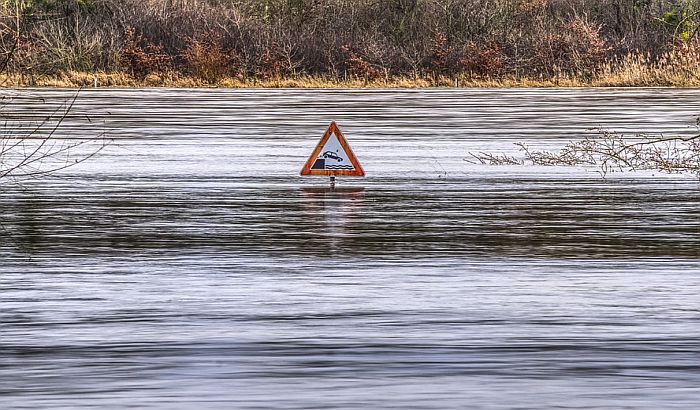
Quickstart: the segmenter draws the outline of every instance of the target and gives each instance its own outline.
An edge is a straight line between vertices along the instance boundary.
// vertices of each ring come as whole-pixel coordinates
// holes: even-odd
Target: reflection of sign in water
[[[362,168],[336,124],[332,122],[307,161],[301,172],[301,176],[312,175],[339,176],[365,176],[364,172]]]
[[[358,187],[323,188],[319,187],[301,187],[302,200],[302,217],[298,222],[300,229],[314,233],[309,236],[308,250],[313,255],[317,254],[328,256],[345,256],[348,248],[353,245],[353,235],[348,235],[348,231],[354,227],[357,215],[361,213],[364,197],[364,188]]]

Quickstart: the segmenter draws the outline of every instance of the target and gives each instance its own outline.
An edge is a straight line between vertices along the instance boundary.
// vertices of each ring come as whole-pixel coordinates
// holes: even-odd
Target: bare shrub
[[[4,89],[0,93],[0,119],[2,126],[0,133],[0,182],[30,178],[35,178],[62,170],[83,162],[95,156],[110,142],[105,137],[104,131],[100,136],[77,138],[57,138],[57,132],[70,113],[79,94],[47,115],[41,114],[42,109],[37,105],[46,103],[42,99],[37,103],[31,105],[32,109],[28,113],[25,108],[13,113],[16,102],[25,92]],[[32,15],[34,2],[14,2],[14,25],[3,24],[12,2],[4,2],[0,7],[0,48],[5,60],[0,67],[0,74],[5,75],[10,63],[28,55],[35,56],[39,46],[30,35],[25,35],[25,28],[27,17]],[[74,44],[77,48],[67,50],[65,54],[58,57],[49,55],[44,61],[48,64],[52,63],[51,58],[82,60],[82,57],[92,55],[94,50],[90,47],[84,49],[85,45],[91,46],[94,42],[89,40],[85,42],[78,42]],[[22,74],[27,67],[21,62],[17,66]],[[76,32],[84,29],[76,18]],[[12,38],[12,46],[7,47],[7,37]],[[77,40],[69,34],[66,38]],[[30,75],[37,72],[30,70]]]
[[[483,152],[477,153],[469,153],[471,159],[465,159],[465,161],[475,164],[478,163],[485,165],[523,165],[523,160],[519,159],[514,156],[503,153],[499,154],[495,154]]]
[[[578,18],[571,21],[563,23],[552,32],[546,33],[536,45],[532,62],[532,66],[540,72],[551,74],[565,73],[570,74],[591,75],[605,60],[607,48],[600,34],[601,27]]]
[[[447,43],[447,36],[443,33],[438,31],[434,33],[430,43],[429,69],[434,77],[444,74],[447,68],[447,61],[450,54],[450,50]]]
[[[594,165],[599,167],[600,172],[604,175],[611,171],[636,170],[655,170],[671,173],[692,173],[700,176],[700,136],[686,138],[678,137],[667,138],[662,136],[653,137],[642,135],[636,137],[637,141],[631,141],[622,134],[601,130],[596,137],[588,137],[580,141],[570,142],[557,153],[545,151],[533,150],[522,144],[518,144],[525,153],[526,158],[534,164],[539,165]]]
[[[127,27],[125,31],[125,37],[124,44],[121,51],[121,60],[123,65],[134,75],[138,77],[143,78],[152,73],[159,73],[166,72],[172,65],[172,58],[168,55],[164,53],[162,46],[151,43],[143,44],[145,42],[142,35],[137,35],[133,27]]]
[[[494,40],[490,39],[482,42],[477,42],[471,41],[465,44],[459,59],[459,64],[463,70],[472,75],[479,77],[499,76],[503,71],[505,67],[505,57],[502,46]]]
[[[530,16],[543,11],[548,4],[550,0],[517,0],[514,2],[517,10],[519,14],[525,14]]]
[[[276,52],[273,48],[267,47],[262,53],[259,59],[258,66],[258,75],[265,79],[280,78],[284,72],[285,62],[280,54]]]
[[[0,106],[0,117],[5,117],[4,127],[0,136],[0,181],[13,180],[17,181],[28,178],[35,178],[54,173],[76,165],[92,158],[104,149],[111,141],[106,138],[104,132],[92,138],[85,138],[73,139],[56,137],[57,132],[69,115],[78,96],[77,92],[72,100],[58,107],[50,114],[33,121],[11,119],[14,115],[8,115],[8,110],[15,100],[15,96],[4,94]]]
[[[673,137],[638,135],[631,139],[622,134],[601,129],[595,136],[589,136],[577,141],[571,141],[558,151],[552,151],[533,149],[523,143],[516,144],[524,155],[524,161],[505,154],[470,153],[471,157],[483,164],[500,165],[530,164],[545,166],[596,166],[602,176],[616,171],[653,170],[669,173],[687,173],[697,175],[700,179],[700,135],[688,137]]]
[[[29,39],[34,49],[33,54],[23,56],[23,61],[32,61],[31,65],[46,73],[55,73],[67,70],[72,70],[89,72],[99,69],[112,69],[117,67],[119,61],[117,41],[118,37],[113,29],[109,27],[96,27],[86,18],[73,15],[71,25],[61,20],[49,19],[36,22]]]
[[[380,73],[366,61],[351,50],[348,45],[344,45],[340,47],[344,55],[344,60],[345,68],[350,76],[357,79],[373,80],[379,77]]]
[[[219,81],[225,77],[233,74],[241,68],[236,54],[232,51],[227,51],[223,49],[221,36],[214,32],[207,32],[188,39],[187,46],[182,54],[188,74],[213,84]]]

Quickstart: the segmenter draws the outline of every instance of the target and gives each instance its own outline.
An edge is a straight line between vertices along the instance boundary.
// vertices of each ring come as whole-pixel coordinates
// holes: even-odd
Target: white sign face
[[[322,148],[311,169],[314,170],[347,170],[351,171],[355,169],[353,165],[349,159],[349,155],[344,150],[335,134],[331,134],[328,140]]]
[[[346,140],[337,126],[335,122],[331,122],[327,130],[312,152],[300,173],[301,176],[353,176],[364,177],[365,173]]]

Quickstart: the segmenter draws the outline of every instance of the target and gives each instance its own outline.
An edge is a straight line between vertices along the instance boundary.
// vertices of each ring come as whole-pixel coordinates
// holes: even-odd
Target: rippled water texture
[[[691,135],[700,104],[700,90],[544,90],[317,91],[313,90],[84,90],[55,137],[90,138],[105,133],[113,142],[95,158],[51,177],[0,183],[0,408],[287,408],[507,409],[574,408],[695,409],[700,403],[700,186],[696,177],[645,172],[612,174],[603,180],[594,168],[490,167],[467,162],[469,152],[519,153],[513,143],[520,141],[537,148],[555,148],[602,127],[620,131]],[[341,178],[336,192],[329,192],[327,178],[301,178],[297,173],[331,120],[337,121],[368,174],[364,179]],[[71,91],[20,91],[3,111],[10,126],[37,120],[74,96]]]

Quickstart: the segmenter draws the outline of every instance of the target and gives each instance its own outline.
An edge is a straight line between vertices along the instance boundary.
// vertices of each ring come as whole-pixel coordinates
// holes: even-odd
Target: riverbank
[[[143,75],[135,75],[126,71],[102,72],[67,71],[54,74],[29,74],[17,73],[0,75],[0,85],[7,87],[43,87],[62,88],[99,87],[139,88],[156,87],[179,88],[306,88],[320,89],[349,88],[420,88],[443,87],[503,88],[594,87],[664,87],[695,88],[700,87],[700,48],[676,48],[655,59],[643,54],[631,54],[618,61],[601,64],[593,73],[528,76],[503,75],[499,76],[477,76],[467,73],[451,75],[380,76],[366,77],[352,76],[294,75],[265,77],[245,76],[198,76],[171,70],[160,72],[156,71]]]
[[[289,88],[334,89],[347,88],[351,89],[368,88],[372,89],[385,88],[408,88],[455,87],[500,88],[554,87],[558,86],[579,87],[590,85],[583,82],[568,78],[556,80],[514,79],[471,79],[463,77],[415,78],[400,77],[376,79],[337,79],[318,76],[300,76],[285,78],[239,78],[225,77],[213,82],[194,77],[171,73],[153,73],[141,79],[123,72],[107,73],[68,72],[57,75],[32,76],[12,75],[0,76],[0,84],[6,87],[36,87],[59,88],[99,87],[136,88],[162,87],[167,88]]]
[[[515,77],[501,78],[475,78],[465,75],[432,77],[390,77],[370,79],[341,79],[319,76],[303,76],[268,78],[257,78],[225,77],[212,81],[172,72],[168,73],[152,73],[144,77],[137,77],[124,72],[84,72],[74,71],[51,75],[38,75],[6,74],[0,75],[0,86],[16,88],[35,87],[44,88],[75,88],[94,87],[139,88],[161,87],[172,88],[270,88],[351,89],[368,88],[372,89],[389,88],[525,88],[580,87],[661,87],[694,88],[700,87],[700,65],[670,68],[639,64],[605,71],[594,78],[588,79],[566,76],[546,78]]]

